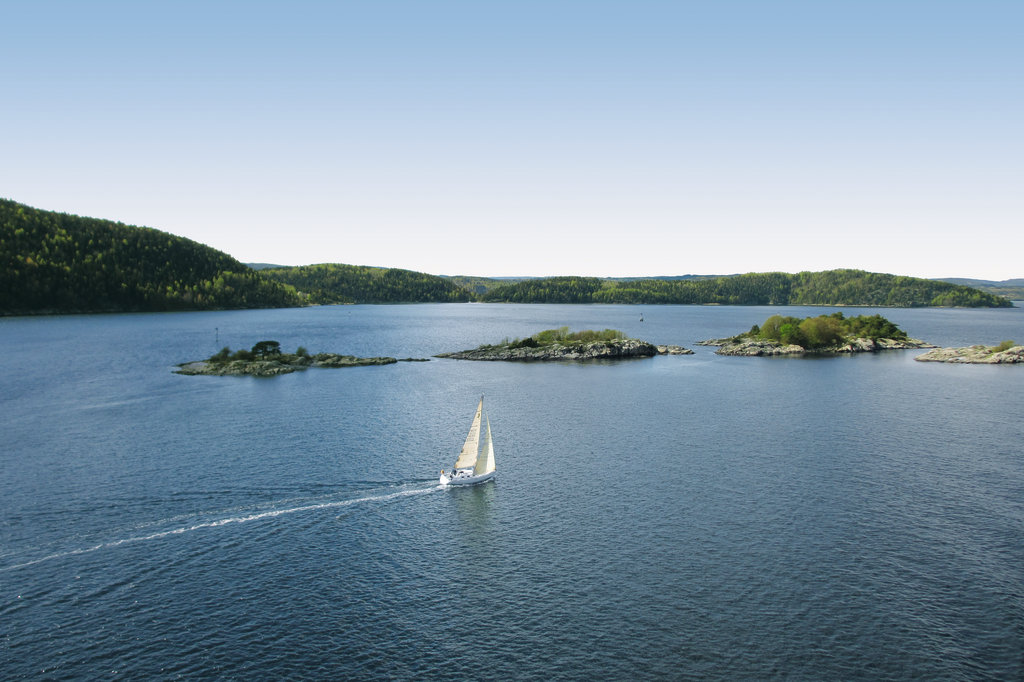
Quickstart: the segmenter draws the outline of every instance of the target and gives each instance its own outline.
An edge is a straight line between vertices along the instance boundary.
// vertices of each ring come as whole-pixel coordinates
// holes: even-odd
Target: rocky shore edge
[[[215,362],[207,360],[182,363],[177,366],[175,373],[186,375],[270,377],[305,370],[311,367],[324,368],[336,368],[393,364],[399,362],[425,362],[429,359],[381,357],[363,358],[354,356],[329,353],[320,353],[313,356],[287,356],[276,359],[258,360],[234,360],[223,362]]]
[[[580,361],[606,359],[621,359],[651,357],[658,355],[693,355],[693,351],[677,345],[657,345],[635,339],[610,340],[565,345],[559,344],[537,347],[523,347],[493,346],[461,351],[437,354],[436,358],[484,361]]]
[[[718,346],[717,355],[754,357],[771,356],[791,356],[807,354],[833,354],[875,352],[882,350],[902,350],[932,348],[937,346],[916,339],[898,340],[882,338],[878,339],[862,338],[851,339],[837,345],[809,350],[799,345],[778,343],[759,339],[735,338],[713,339],[699,342],[698,345],[709,346]]]
[[[967,364],[1013,364],[1024,363],[1024,345],[1017,345],[1005,350],[999,351],[992,347],[981,345],[975,345],[968,347],[960,347],[939,348],[927,352],[915,357],[915,361],[926,362],[937,362]]]

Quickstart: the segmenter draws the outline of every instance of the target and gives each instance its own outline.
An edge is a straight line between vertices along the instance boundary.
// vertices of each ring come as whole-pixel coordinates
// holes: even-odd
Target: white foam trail
[[[175,535],[179,535],[198,530],[271,518],[295,513],[350,506],[359,503],[390,500],[396,498],[427,493],[441,488],[441,486],[435,486],[430,488],[407,490],[381,495],[307,505],[303,506],[260,512],[244,516],[238,516],[200,523],[190,526],[177,528],[141,536],[136,536],[98,544],[94,546],[52,554],[18,564],[0,568],[0,572],[23,568],[51,560],[84,554],[129,544],[153,540]]]

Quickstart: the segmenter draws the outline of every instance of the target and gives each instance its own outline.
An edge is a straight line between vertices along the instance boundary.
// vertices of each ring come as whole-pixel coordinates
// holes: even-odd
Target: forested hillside
[[[1012,305],[1008,300],[973,288],[938,281],[853,270],[833,270],[824,272],[780,273],[756,273],[700,280],[674,280],[654,279],[627,281],[580,277],[560,277],[526,280],[494,287],[480,297],[484,301],[545,303],[628,303],[669,304],[772,305],[848,305],[905,307],[928,306],[977,307],[1006,307]]]
[[[196,242],[154,229],[36,209],[0,198],[0,315],[54,312],[147,311],[285,307],[307,304],[457,302],[476,300],[503,302],[766,305],[814,305],[1002,307],[1012,305],[1006,298],[971,287],[947,282],[852,270],[797,273],[758,273],[719,277],[624,278],[558,277],[537,279],[503,280],[469,277],[444,277],[400,269],[334,264],[268,268],[257,272],[222,252]]]
[[[473,300],[473,294],[446,278],[408,270],[327,263],[307,266],[261,269],[261,275],[292,286],[312,303],[322,304],[351,303],[463,302]]]
[[[475,276],[459,275],[454,276],[442,276],[447,280],[453,283],[459,287],[466,290],[476,298],[490,290],[498,286],[519,282],[531,278],[525,277],[511,277],[491,278]]]
[[[48,312],[155,311],[299,306],[302,302],[288,286],[264,278],[226,254],[196,242],[153,229],[35,209],[12,201],[0,199],[0,315]]]

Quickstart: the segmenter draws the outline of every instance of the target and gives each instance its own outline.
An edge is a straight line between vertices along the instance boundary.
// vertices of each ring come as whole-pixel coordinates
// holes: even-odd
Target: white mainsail
[[[458,469],[471,467],[475,467],[478,457],[481,420],[483,398],[482,397],[476,411],[471,427],[463,447],[455,463],[454,468]]]
[[[486,419],[487,426],[484,446],[477,457],[473,473],[475,477],[495,471],[495,460],[489,418]]]

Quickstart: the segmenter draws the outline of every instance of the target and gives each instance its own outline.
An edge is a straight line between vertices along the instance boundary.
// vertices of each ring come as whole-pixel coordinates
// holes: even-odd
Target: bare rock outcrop
[[[821,348],[808,349],[794,344],[784,344],[766,340],[743,337],[735,337],[727,339],[716,339],[700,342],[700,345],[719,345],[718,355],[737,356],[794,356],[809,353],[851,353],[874,352],[881,350],[890,350],[934,348],[935,346],[916,339],[908,339],[904,340],[859,338],[849,339],[837,345]]]
[[[657,345],[656,347],[659,355],[691,355],[695,352],[682,346],[668,344],[670,345]]]
[[[1013,364],[1024,363],[1024,345],[1015,346],[1005,350],[999,351],[992,347],[981,345],[975,345],[970,347],[956,348],[938,348],[917,356],[915,360],[923,362],[938,362],[968,364]]]
[[[730,356],[746,356],[753,357],[787,355],[800,355],[806,351],[803,347],[792,344],[782,344],[764,340],[744,339],[730,340],[720,346],[715,354]]]

